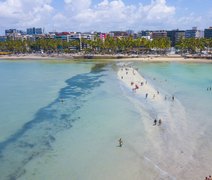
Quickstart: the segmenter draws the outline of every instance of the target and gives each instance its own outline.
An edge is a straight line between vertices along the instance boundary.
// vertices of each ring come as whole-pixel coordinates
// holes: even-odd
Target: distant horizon
[[[134,33],[138,33],[142,31],[151,31],[149,32],[154,31],[152,32],[157,31],[172,31],[177,30],[181,31],[192,30],[192,28],[193,28],[196,26],[192,27],[189,29],[177,29],[179,28],[175,29],[159,29],[155,30],[151,29],[143,29],[138,31],[132,30],[134,29],[118,30],[110,30],[106,32],[104,31],[96,31],[98,30],[94,31],[96,30],[92,31],[55,31],[43,32],[43,34],[56,33],[68,32],[69,33],[73,32],[88,33],[94,32],[107,33],[120,31],[122,32],[133,31]],[[9,29],[15,29],[19,31],[25,32],[26,33],[28,28],[24,30],[25,29],[11,28]],[[207,27],[203,29],[199,29],[197,26],[197,30],[204,31],[206,29],[207,29],[212,27]],[[5,30],[3,34],[0,34],[0,36],[5,36]],[[42,28],[40,27],[29,27],[32,28]],[[28,34],[27,34],[25,35],[30,35]],[[7,30],[9,30],[8,28]],[[33,33],[32,35],[34,35]]]
[[[185,0],[107,0],[65,0],[61,1],[57,0],[36,0],[28,2],[21,0],[16,1],[8,0],[2,0],[0,3],[0,18],[1,22],[0,29],[0,34],[4,35],[5,29],[11,29],[26,30],[27,28],[36,27],[44,28],[46,33],[55,31],[60,32],[65,31],[72,32],[86,32],[97,31],[101,32],[118,31],[124,31],[131,29],[137,32],[143,30],[176,30],[174,29],[187,30],[197,26],[200,31],[212,26],[211,18],[212,20],[212,4],[211,0],[204,0],[204,2],[199,0],[193,0],[192,3]]]

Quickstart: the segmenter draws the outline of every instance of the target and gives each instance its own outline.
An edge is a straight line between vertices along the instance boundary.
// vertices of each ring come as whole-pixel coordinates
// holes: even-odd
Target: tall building
[[[127,30],[126,32],[130,37],[130,35],[134,35],[134,31],[132,30]]]
[[[168,36],[171,42],[171,46],[173,47],[181,40],[179,39],[184,39],[185,37],[185,31],[177,29],[175,30],[167,31],[167,38]]]
[[[8,29],[6,30],[5,31],[5,36],[9,38],[9,39],[13,39],[14,40],[22,38],[23,37],[21,36],[26,34],[24,31],[15,29]]]
[[[163,30],[159,31],[153,31],[152,34],[152,39],[162,38],[166,38],[167,36],[167,32]]]
[[[207,38],[212,38],[212,27],[208,27],[210,28],[204,30],[204,37]]]
[[[17,33],[17,30],[15,29],[7,29],[9,30],[5,30],[5,36],[9,36],[9,35]]]
[[[27,34],[29,35],[42,34],[43,34],[42,28],[38,28],[32,27],[34,28],[27,28]]]
[[[142,31],[138,32],[138,37],[142,37],[151,36],[152,32],[148,30],[144,31],[143,29]]]
[[[152,35],[152,31],[147,30],[145,31],[141,30],[143,31],[140,31],[137,33],[137,37],[140,38],[144,38],[150,40]]]
[[[4,42],[8,39],[7,38],[6,36],[0,36],[0,42]]]
[[[185,33],[185,38],[202,38],[203,36],[203,32],[199,30],[197,30],[197,27],[194,27],[190,30],[186,30]]]
[[[123,31],[110,31],[109,34],[110,36],[115,37],[127,37],[128,36],[127,32]]]

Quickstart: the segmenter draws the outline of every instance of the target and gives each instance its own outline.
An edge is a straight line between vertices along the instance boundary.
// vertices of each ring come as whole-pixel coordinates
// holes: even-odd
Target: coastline
[[[151,62],[180,62],[187,63],[185,62],[191,63],[189,62],[202,63],[212,63],[212,59],[208,59],[204,57],[193,57],[191,56],[186,58],[179,55],[158,56],[148,55],[143,56],[131,55],[120,55],[122,56],[116,55],[75,55],[69,54],[49,55],[43,54],[45,55],[30,54],[26,54],[28,55],[0,55],[0,60],[76,60],[98,60],[117,61],[132,61]]]

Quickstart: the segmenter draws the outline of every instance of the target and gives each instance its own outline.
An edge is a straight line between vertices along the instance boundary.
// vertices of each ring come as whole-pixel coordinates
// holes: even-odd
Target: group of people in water
[[[138,88],[139,90],[139,85],[142,87],[144,84],[144,83],[147,84],[147,81],[143,82],[139,83],[141,84],[137,84],[135,82],[131,82],[131,86],[133,86],[132,90],[133,90],[135,93]],[[125,64],[121,69],[121,71],[125,70],[126,75],[130,74],[128,73],[129,69],[130,67],[131,69],[131,65],[128,69],[128,67],[125,67]],[[154,99],[156,96],[157,95],[159,95],[159,91],[158,90],[155,94],[154,93],[152,98]],[[145,95],[146,100],[148,98],[149,96],[149,95],[147,92]],[[173,102],[175,99],[175,97],[173,96],[171,98]],[[135,71],[134,68],[132,72],[133,74],[134,75],[135,75]],[[211,90],[211,87],[208,87],[207,90]],[[167,96],[166,95],[164,99],[167,100]],[[123,75],[122,77],[121,75],[121,79],[124,79]],[[156,79],[155,77],[154,80]]]
[[[162,124],[162,120],[160,118],[157,122],[157,119],[155,119],[153,125],[154,126],[156,126],[158,121],[158,126],[160,126]]]
[[[211,91],[212,89],[211,87],[207,87],[207,91]]]
[[[155,119],[153,125],[154,126],[156,126],[158,124],[159,127],[162,123],[162,121],[160,118],[159,120]],[[123,143],[122,138],[119,138],[118,143],[119,143],[118,147],[122,147],[123,145]],[[208,180],[212,180],[212,179],[206,179]],[[209,177],[210,177],[210,176],[209,175]]]
[[[132,90],[135,91],[140,88],[138,87],[141,86],[141,87],[145,84],[147,84],[147,81],[141,82],[139,83],[141,84],[136,83],[132,81],[131,80],[130,85],[133,87]],[[157,126],[161,126],[162,122],[162,121],[161,117],[160,119],[157,120],[157,119],[154,120],[153,125],[154,126],[159,125]],[[128,75],[129,75],[129,68],[125,67],[123,67],[122,66],[121,71],[125,70],[126,71],[125,74]],[[118,141],[118,145],[119,143],[118,147],[122,147],[123,146],[123,142],[121,138]],[[156,91],[155,94],[153,94],[152,98],[155,99],[157,94],[158,95],[160,94],[159,91]],[[148,93],[145,94],[145,99],[149,98],[150,94]],[[168,99],[171,99],[173,101],[175,100],[175,96],[173,95]],[[133,69],[132,73],[135,77],[136,73],[135,70]],[[169,97],[165,96],[164,100],[167,100],[168,98]],[[123,75],[122,77],[121,75],[121,79],[124,79]]]

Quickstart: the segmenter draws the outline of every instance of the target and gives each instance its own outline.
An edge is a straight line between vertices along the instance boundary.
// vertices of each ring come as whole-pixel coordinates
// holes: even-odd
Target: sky
[[[35,27],[43,27],[45,32],[58,31],[58,32],[65,31],[77,31],[86,32],[95,31],[108,32],[114,30],[133,30],[136,32],[142,30],[160,30],[183,29],[183,30],[190,29],[195,26],[199,29],[207,28],[212,25],[212,0],[0,0],[0,34],[4,34],[4,30],[13,28],[21,30],[26,30],[26,28]]]

